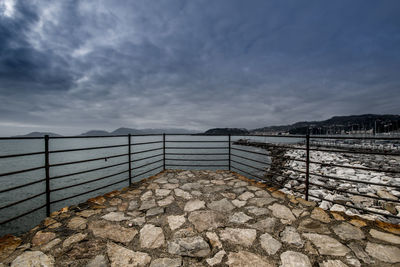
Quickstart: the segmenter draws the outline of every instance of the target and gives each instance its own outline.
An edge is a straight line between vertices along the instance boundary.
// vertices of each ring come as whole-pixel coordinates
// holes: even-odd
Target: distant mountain
[[[51,137],[59,137],[63,136],[55,133],[47,132],[31,132],[31,133],[24,135],[19,135],[15,137],[44,137],[45,135],[49,135]]]
[[[365,114],[363,115],[336,116],[323,121],[307,121],[299,122],[289,125],[273,126],[269,126],[252,130],[250,131],[253,133],[278,133],[301,134],[305,134],[309,128],[310,134],[332,134],[355,133],[369,132],[371,133],[375,132],[380,133],[400,130],[400,115],[387,115]]]
[[[214,128],[206,131],[204,134],[209,135],[225,135],[230,134],[245,135],[249,134],[249,131],[247,129],[241,128]]]
[[[106,131],[100,130],[91,130],[87,132],[81,134],[81,136],[105,136],[110,135],[110,133]]]
[[[140,129],[124,128],[120,128],[110,133],[113,135],[118,135],[137,134],[164,134],[162,133],[171,134],[175,133],[184,134],[189,134],[198,133],[195,131],[190,130],[173,128],[167,129]]]

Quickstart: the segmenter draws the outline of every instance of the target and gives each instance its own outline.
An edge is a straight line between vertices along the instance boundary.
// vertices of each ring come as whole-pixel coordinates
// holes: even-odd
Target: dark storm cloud
[[[113,129],[120,126],[146,128],[151,127],[181,127],[197,129],[212,127],[241,127],[254,128],[272,124],[290,123],[299,120],[316,120],[335,115],[370,113],[399,113],[400,57],[400,20],[397,15],[400,5],[397,1],[219,1],[173,1],[15,1],[7,0],[0,9],[0,125],[4,131],[52,130],[67,133],[76,133],[91,128]]]

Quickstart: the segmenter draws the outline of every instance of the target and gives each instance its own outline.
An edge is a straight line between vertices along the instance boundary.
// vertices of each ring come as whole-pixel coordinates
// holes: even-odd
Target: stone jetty
[[[377,221],[369,221],[340,212],[324,211],[311,202],[278,191],[229,171],[187,171],[169,170],[135,184],[130,187],[91,199],[84,203],[54,212],[39,225],[28,232],[17,237],[9,235],[0,239],[0,266],[132,266],[232,266],[400,266],[400,227]]]

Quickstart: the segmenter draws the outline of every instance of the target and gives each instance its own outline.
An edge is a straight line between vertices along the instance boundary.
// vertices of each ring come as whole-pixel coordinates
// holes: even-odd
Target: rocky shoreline
[[[319,162],[323,164],[310,163],[310,172],[316,175],[310,175],[310,182],[316,185],[310,185],[309,194],[317,197],[309,197],[318,203],[322,209],[334,211],[342,211],[349,215],[356,215],[373,220],[377,219],[393,223],[400,224],[400,219],[361,211],[347,206],[352,206],[389,215],[400,216],[400,189],[389,186],[400,186],[400,175],[392,172],[400,170],[400,157],[396,156],[384,155],[355,154],[339,152],[310,151],[310,162]],[[296,144],[297,149],[282,148],[279,145],[242,141],[237,144],[262,148],[270,152],[271,159],[275,165],[272,170],[267,169],[265,175],[266,181],[281,187],[280,191],[297,196],[302,196],[305,189],[305,154],[304,146]],[[333,179],[324,178],[318,175],[329,176],[352,180],[383,184],[384,186]],[[376,171],[362,169],[369,168],[376,169]],[[339,167],[335,165],[341,165],[347,167]],[[351,192],[346,194],[343,190]],[[339,203],[335,205],[332,201]]]

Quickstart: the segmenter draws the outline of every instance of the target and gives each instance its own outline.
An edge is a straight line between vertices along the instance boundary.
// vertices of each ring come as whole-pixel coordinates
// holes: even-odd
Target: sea
[[[59,164],[96,158],[101,158],[101,160],[50,167],[50,189],[55,191],[51,191],[50,200],[55,201],[72,196],[76,197],[51,204],[51,212],[56,211],[64,207],[78,204],[86,201],[90,198],[129,186],[128,161],[128,156],[110,158],[111,156],[128,153],[128,146],[111,148],[86,150],[70,152],[55,153],[56,150],[61,150],[120,145],[128,145],[128,136],[121,137],[83,138],[50,138],[49,145],[49,157],[50,165]],[[211,170],[228,169],[228,136],[170,135],[166,135],[166,169],[183,169],[187,170],[204,169]],[[131,182],[136,182],[158,173],[163,170],[163,149],[141,153],[136,152],[155,149],[163,147],[163,143],[136,145],[140,143],[163,141],[163,135],[154,135],[150,136],[131,136],[132,170],[132,176],[136,176]],[[28,156],[5,158],[0,157],[0,191],[13,187],[41,180],[46,177],[44,168],[18,174],[3,176],[1,174],[27,169],[44,166],[45,162],[44,154]],[[46,193],[10,207],[2,208],[12,203],[46,192],[46,185],[45,180],[31,185],[6,192],[0,192],[0,222],[40,207],[46,203]],[[231,159],[241,163],[231,162],[232,170],[249,177],[247,173],[262,176],[263,172],[245,165],[250,165],[260,169],[266,169],[271,161],[269,155],[253,154],[232,149]],[[0,139],[0,156],[36,152],[43,152],[45,144],[44,139]],[[46,216],[46,208],[44,207],[34,212],[5,224],[0,225],[0,236],[7,234],[20,234],[39,224]],[[236,140],[243,139],[260,142],[277,143],[298,143],[303,140],[298,138],[247,136],[231,136],[231,147],[263,153],[267,153],[264,149],[247,146],[240,146],[233,144]],[[58,178],[53,177],[114,165],[122,163],[120,165],[105,169]],[[111,177],[77,186],[73,186],[82,183],[99,178],[112,175],[117,173],[121,173]],[[251,158],[266,164],[258,163],[234,156],[235,155]],[[219,166],[182,166],[180,165],[221,165]],[[225,153],[225,155],[203,155],[209,153]],[[72,186],[64,190],[56,190],[65,186]],[[234,167],[242,169],[246,172],[239,171]],[[153,158],[147,158],[154,155],[159,155]],[[87,190],[92,192],[83,195]],[[195,141],[211,141],[197,143]],[[145,166],[148,162],[153,164]],[[95,190],[100,187],[105,188]]]

